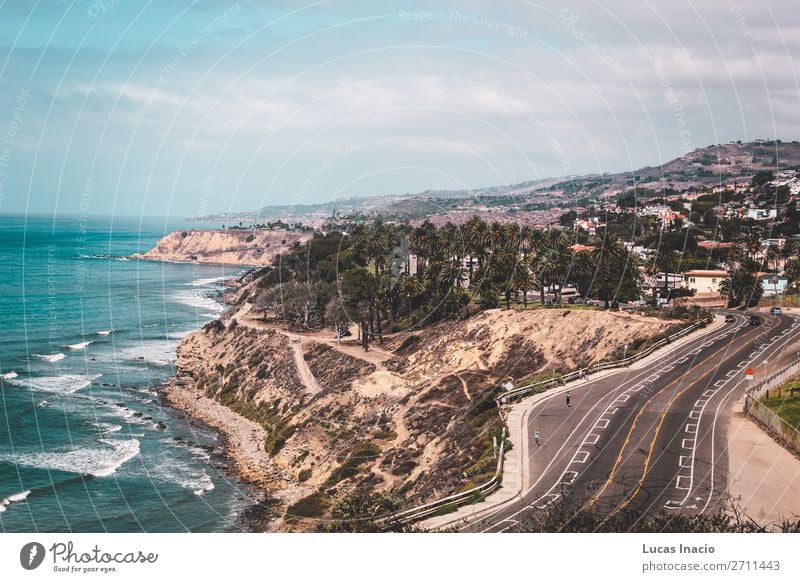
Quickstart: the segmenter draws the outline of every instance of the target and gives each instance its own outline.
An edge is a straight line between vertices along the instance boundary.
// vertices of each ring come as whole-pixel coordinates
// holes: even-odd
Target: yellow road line
[[[677,378],[652,395],[642,406],[635,418],[606,481],[601,489],[584,505],[582,509],[592,507],[599,499],[611,483],[620,464],[625,451],[631,439],[634,430],[641,416],[655,397],[683,379],[684,374]],[[706,373],[685,388],[669,402],[659,421],[656,432],[651,442],[649,451],[646,459],[642,476],[635,490],[634,495],[640,489],[645,477],[659,431],[666,415],[677,398],[702,380],[709,373]],[[729,348],[731,344],[726,344],[708,356],[700,363],[686,371],[690,371],[699,367],[712,357],[722,351]],[[632,494],[625,502],[625,507],[629,503],[633,496]],[[611,515],[620,510],[623,506],[619,506]],[[749,336],[743,334],[742,339]]]

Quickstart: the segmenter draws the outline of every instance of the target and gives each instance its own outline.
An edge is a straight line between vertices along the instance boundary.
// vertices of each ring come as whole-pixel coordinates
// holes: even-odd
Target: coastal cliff
[[[178,347],[177,379],[164,390],[170,403],[218,428],[227,438],[229,454],[241,476],[268,491],[278,508],[269,530],[313,530],[348,494],[391,494],[408,506],[437,499],[489,479],[495,468],[493,438],[501,438],[503,426],[493,402],[499,383],[512,378],[518,384],[538,375],[560,373],[620,354],[624,346],[640,346],[672,328],[676,322],[605,311],[571,310],[487,310],[466,320],[443,322],[422,330],[397,334],[363,352],[354,339],[337,342],[329,331],[295,334],[252,315],[249,304],[242,304],[227,316],[186,337]]]
[[[136,253],[130,258],[150,260],[209,263],[251,266],[262,266],[270,264],[275,257],[289,249],[295,242],[304,242],[311,237],[310,233],[282,231],[258,230],[184,230],[171,233],[159,240],[154,248],[142,254]]]

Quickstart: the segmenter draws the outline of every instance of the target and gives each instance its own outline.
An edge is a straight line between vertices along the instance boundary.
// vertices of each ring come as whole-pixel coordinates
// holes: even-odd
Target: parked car
[[[749,319],[749,325],[752,326],[756,326],[760,324],[760,317],[756,315],[751,315]]]
[[[770,314],[773,315],[782,315],[782,309],[779,307],[775,306],[770,309]]]
[[[734,315],[730,314],[727,314],[725,317],[725,321],[726,323],[730,323],[735,321],[735,319]]]

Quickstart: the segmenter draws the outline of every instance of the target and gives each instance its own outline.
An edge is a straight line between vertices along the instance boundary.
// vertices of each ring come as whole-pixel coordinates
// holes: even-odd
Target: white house
[[[653,289],[651,288],[664,289],[665,287],[665,282],[668,289],[675,289],[682,286],[684,279],[683,273],[669,273],[661,272],[652,277],[648,276],[644,278],[642,285],[644,288]]]
[[[755,208],[747,208],[747,218],[758,220],[764,220],[773,219],[777,217],[777,210],[774,208],[765,209]]]
[[[788,278],[783,275],[779,275],[772,273],[759,273],[758,275],[763,287],[763,296],[772,296],[784,294],[786,293],[788,285]]]
[[[693,270],[685,273],[684,286],[689,289],[695,292],[696,295],[719,295],[719,287],[721,282],[729,277],[728,272],[721,270]]]

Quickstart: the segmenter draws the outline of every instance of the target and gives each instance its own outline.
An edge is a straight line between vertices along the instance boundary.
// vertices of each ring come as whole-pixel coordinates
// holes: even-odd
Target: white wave
[[[152,478],[175,483],[185,489],[190,490],[196,495],[200,496],[209,491],[213,490],[215,486],[211,478],[205,470],[201,468],[193,468],[186,464],[175,459],[169,459],[148,468],[148,473]]]
[[[60,452],[39,453],[24,455],[17,455],[13,460],[18,464],[31,467],[75,473],[83,475],[92,475],[96,477],[105,477],[114,474],[120,466],[140,453],[140,442],[135,439],[121,441],[98,440],[103,446],[99,448],[81,448]]]
[[[32,378],[28,380],[13,382],[19,385],[26,386],[35,390],[68,394],[89,386],[92,382],[101,376],[100,374],[92,375],[65,374],[53,377],[42,377]]]
[[[3,379],[10,380],[18,377],[18,375],[15,371],[11,371],[1,376]]]
[[[34,354],[34,356],[40,359],[49,363],[54,363],[63,359],[66,357],[64,353],[57,353],[55,354],[46,355],[44,354]]]
[[[187,331],[173,332],[166,333],[166,337],[171,340],[180,340],[197,330],[185,330]],[[219,315],[212,315],[215,319]]]
[[[221,313],[225,309],[224,305],[203,293],[196,290],[180,291],[173,294],[171,299],[193,308],[211,312],[217,314]]]
[[[92,423],[92,425],[100,430],[102,435],[105,435],[121,431],[122,427],[121,425],[104,422],[100,422],[96,423]]]
[[[2,500],[0,503],[0,512],[5,511],[8,506],[12,503],[16,502],[23,501],[30,495],[31,491],[27,490],[22,492],[10,495]]]
[[[92,341],[86,341],[78,343],[74,344],[70,344],[66,346],[71,350],[82,350],[84,349],[93,343]]]
[[[110,335],[112,332],[112,330],[102,330],[100,331],[96,331],[97,335],[106,336]]]
[[[130,361],[139,361],[149,365],[168,366],[176,359],[176,346],[174,341],[164,340],[149,340],[140,345],[124,348],[117,351],[115,356],[117,360]]]
[[[209,285],[220,282],[232,279],[233,278],[230,274],[226,276],[223,276],[207,278],[201,278],[185,284],[186,285],[196,287]]]

